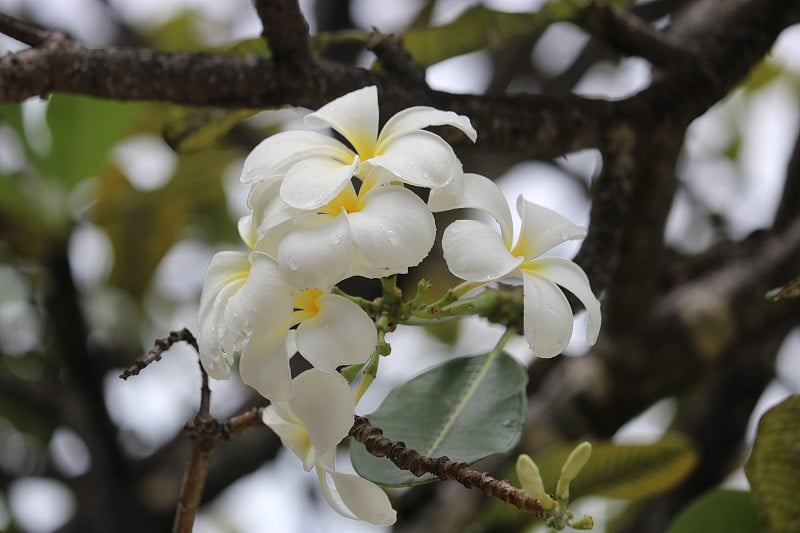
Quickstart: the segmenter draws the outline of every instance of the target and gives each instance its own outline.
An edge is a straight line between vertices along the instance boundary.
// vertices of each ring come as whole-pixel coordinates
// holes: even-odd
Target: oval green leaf
[[[590,460],[570,485],[571,500],[586,495],[592,495],[631,500],[641,500],[667,490],[682,481],[692,471],[698,460],[696,449],[689,439],[677,433],[669,433],[656,443],[640,445],[616,444],[612,442],[592,442],[592,452]],[[546,490],[554,490],[562,465],[575,445],[570,444],[552,449],[534,457],[545,483]]]
[[[745,467],[745,472],[751,485],[754,500],[772,531],[796,531],[798,526],[797,510],[800,491],[800,396],[795,395],[782,402],[765,413],[759,423],[752,453]]]
[[[702,495],[683,510],[667,529],[667,533],[750,533],[762,530],[762,523],[750,492],[726,489],[716,489]]]
[[[408,447],[430,457],[448,456],[451,460],[472,463],[488,456],[508,452],[517,444],[524,428],[527,402],[525,392],[527,373],[519,363],[505,352],[493,357],[489,354],[455,359],[432,369],[395,388],[387,397],[377,411],[366,416],[373,425],[382,429],[386,438],[405,442]],[[426,475],[418,478],[409,472],[400,470],[387,459],[371,456],[359,442],[351,441],[350,452],[354,467],[361,476],[385,486],[410,486],[436,480],[434,475]]]

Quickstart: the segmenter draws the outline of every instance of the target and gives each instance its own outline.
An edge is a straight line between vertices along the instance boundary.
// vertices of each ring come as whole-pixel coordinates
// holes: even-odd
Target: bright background
[[[784,171],[797,130],[800,87],[800,26],[783,32],[770,57],[783,71],[757,90],[737,90],[691,125],[683,151],[680,179],[691,183],[676,197],[665,238],[677,248],[694,252],[708,248],[721,234],[710,224],[709,212],[720,214],[728,221],[722,232],[738,238],[770,224],[781,190]],[[107,8],[95,0],[0,0],[0,12],[23,14],[45,26],[62,28],[89,45],[101,47],[117,39],[108,15],[113,13],[125,24],[148,32],[190,11],[197,41],[216,46],[260,34],[259,22],[248,0],[110,0]],[[297,459],[288,452],[230,487],[221,497],[203,509],[195,529],[201,533],[224,532],[379,531],[374,527],[341,518],[308,493],[315,491],[315,476],[304,474]],[[199,380],[194,352],[180,344],[155,366],[125,383],[110,372],[105,381],[105,392],[112,417],[122,430],[127,452],[144,456],[174,436],[197,409]],[[208,260],[215,251],[236,247],[234,242],[209,242],[189,236],[173,246],[159,263],[146,298],[147,320],[139,330],[124,333],[146,346],[170,329],[195,328],[199,293]],[[550,162],[527,161],[515,165],[498,180],[512,205],[518,194],[557,210],[578,224],[588,223],[587,184],[598,174],[601,162],[597,151],[584,151]],[[479,353],[493,346],[501,330],[474,319],[451,348],[418,329],[402,328],[390,337],[394,355],[385,360],[378,380],[360,407],[361,414],[371,411],[392,386],[447,357]],[[86,296],[86,310],[92,324],[99,332],[120,327],[106,312],[125,304],[118,293],[105,287],[116,258],[107,232],[84,216],[79,190],[67,199],[67,207],[79,223],[70,240],[70,261],[77,283]],[[55,480],[32,475],[18,479],[0,501],[0,529],[11,511],[26,530],[36,533],[54,531],[69,518],[75,502],[67,489]],[[37,347],[44,332],[29,301],[30,286],[15,268],[0,263],[0,347],[10,358]],[[140,135],[125,139],[111,153],[134,189],[155,192],[168,185],[179,159],[158,136]],[[641,59],[625,59],[616,64],[602,63],[590,69],[575,88],[582,95],[623,98],[645,88],[650,82],[650,66]],[[491,59],[485,51],[446,60],[427,69],[427,82],[435,89],[480,94],[491,77]],[[357,25],[366,30],[374,26],[386,32],[402,30],[414,17],[423,2],[403,0],[353,0],[351,14]],[[548,30],[530,57],[541,70],[554,73],[564,68],[586,42],[586,36],[572,25],[558,24]],[[786,341],[778,361],[778,377],[766,390],[751,421],[750,440],[756,419],[767,407],[800,388],[800,334],[796,331]],[[48,445],[48,452],[61,471],[78,476],[89,468],[90,458],[82,440],[69,430],[58,430]],[[666,399],[618,431],[617,440],[656,440],[672,418],[675,402]],[[52,148],[45,116],[48,101],[33,98],[24,104],[25,136],[43,155]],[[32,440],[7,420],[0,418],[0,462],[24,461]],[[236,377],[228,382],[212,382],[214,415],[229,416],[247,393]],[[237,159],[222,172],[231,220],[243,213],[246,188],[237,181],[242,159]],[[27,164],[17,135],[0,123],[0,170],[7,172]],[[445,23],[476,2],[449,0],[437,2],[433,22]],[[496,0],[483,3],[507,11],[532,10],[543,2],[526,0]],[[586,504],[602,531],[603,517],[616,507],[594,499]],[[583,319],[579,315],[569,354],[577,357],[587,349],[582,341]],[[530,360],[526,344],[519,338],[508,348],[522,360]],[[21,49],[20,44],[3,36],[0,51]],[[314,32],[312,0],[301,2]],[[561,247],[557,252],[572,257],[579,244]],[[740,472],[729,480],[735,487],[747,484]],[[371,56],[363,53],[362,62],[368,65]],[[736,143],[737,151],[732,158],[729,148]]]

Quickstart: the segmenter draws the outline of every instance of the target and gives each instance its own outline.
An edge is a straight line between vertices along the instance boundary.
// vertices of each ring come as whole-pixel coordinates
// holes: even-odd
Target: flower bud
[[[528,455],[523,454],[518,457],[516,464],[516,472],[523,489],[531,497],[539,501],[543,509],[548,510],[552,509],[555,505],[554,501],[545,491],[538,467]]]
[[[570,454],[563,466],[561,472],[557,485],[556,492],[556,496],[560,499],[569,500],[569,486],[571,482],[578,474],[588,461],[591,454],[591,444],[588,442],[583,442],[577,446]]]

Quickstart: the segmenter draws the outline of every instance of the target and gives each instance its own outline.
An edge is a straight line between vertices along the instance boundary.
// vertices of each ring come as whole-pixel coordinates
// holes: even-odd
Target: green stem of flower
[[[358,386],[354,394],[355,403],[358,404],[366,391],[368,390],[377,375],[380,357],[380,353],[376,350],[372,355],[366,365]]]

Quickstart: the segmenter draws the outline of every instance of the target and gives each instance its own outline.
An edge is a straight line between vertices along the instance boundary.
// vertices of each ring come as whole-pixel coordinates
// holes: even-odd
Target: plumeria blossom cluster
[[[379,128],[377,88],[367,87],[340,97],[303,118],[308,129],[274,134],[255,147],[243,165],[241,181],[251,187],[247,201],[250,213],[239,221],[239,233],[248,250],[218,252],[210,262],[203,289],[199,313],[201,362],[209,376],[225,380],[237,358],[242,380],[272,402],[263,412],[263,420],[302,461],[306,470],[315,469],[326,501],[342,515],[379,524],[392,524],[396,516],[383,490],[363,478],[335,471],[335,449],[353,423],[357,399],[338,370],[341,366],[363,364],[378,353],[380,332],[373,317],[335,286],[349,277],[384,278],[406,272],[426,258],[436,239],[434,212],[466,207],[482,209],[494,217],[501,229],[499,234],[483,223],[461,219],[446,229],[442,243],[449,269],[471,288],[510,276],[524,279],[524,332],[535,355],[549,358],[563,350],[571,333],[572,314],[559,285],[576,295],[588,311],[587,341],[594,342],[600,323],[599,305],[582,270],[569,260],[539,256],[559,243],[584,237],[584,231],[554,212],[519,198],[517,206],[523,226],[514,246],[510,210],[499,188],[487,177],[466,173],[448,142],[424,128],[449,125],[475,141],[477,134],[466,117],[421,105],[400,111]],[[288,361],[297,351],[314,368],[292,378]],[[429,189],[427,203],[405,185]],[[316,130],[324,128],[337,132],[343,141]]]

